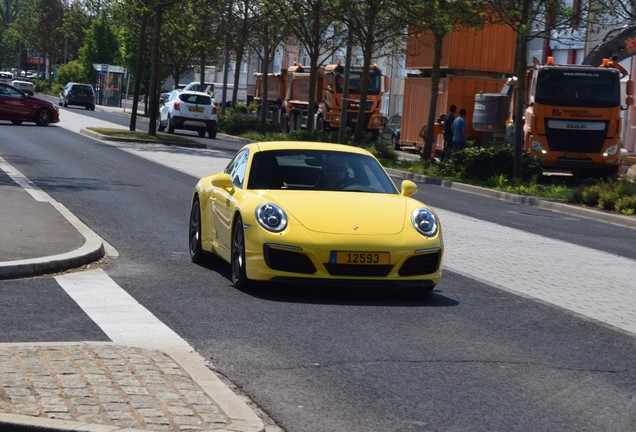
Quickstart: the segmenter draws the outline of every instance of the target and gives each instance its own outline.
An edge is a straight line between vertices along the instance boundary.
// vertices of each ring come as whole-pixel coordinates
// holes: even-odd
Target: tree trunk
[[[436,114],[440,76],[440,68],[442,56],[442,47],[444,35],[434,34],[434,56],[432,68],[431,85],[431,95],[429,103],[429,108],[428,117],[426,121],[427,127],[427,131],[424,141],[423,151],[420,157],[425,161],[430,161],[433,148],[433,141],[435,134],[435,130],[434,126]]]
[[[131,131],[136,131],[136,124],[139,95],[141,86],[142,64],[143,54],[144,52],[143,47],[145,43],[147,24],[149,15],[145,13],[142,17],[141,27],[138,39],[136,61],[134,79],[134,91],[132,110],[129,129]]]
[[[150,107],[149,118],[149,130],[148,134],[152,136],[156,136],[156,123],[159,106],[158,105],[158,85],[160,74],[161,64],[160,66],[159,52],[161,29],[162,13],[163,11],[161,7],[157,7],[155,11],[152,40],[151,46],[153,47],[151,57],[151,68],[150,87],[148,93],[150,99],[149,103]]]

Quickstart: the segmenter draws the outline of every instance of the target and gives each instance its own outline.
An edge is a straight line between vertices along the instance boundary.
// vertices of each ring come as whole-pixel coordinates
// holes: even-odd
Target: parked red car
[[[48,126],[49,124],[59,122],[59,107],[52,102],[45,99],[29,95],[10,85],[6,84],[0,83],[0,120],[8,120],[15,124],[20,124],[23,122],[34,122],[39,126]]]

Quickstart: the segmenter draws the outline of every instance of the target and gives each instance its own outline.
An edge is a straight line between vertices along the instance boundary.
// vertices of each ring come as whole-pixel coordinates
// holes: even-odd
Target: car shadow
[[[328,280],[321,285],[297,283],[292,284],[275,282],[253,282],[249,288],[239,290],[247,295],[267,301],[286,303],[320,304],[329,305],[419,307],[445,307],[458,306],[459,302],[442,294],[442,290],[438,287],[427,293],[421,290],[396,287],[370,287],[362,285],[347,287],[332,286]],[[228,288],[235,289],[231,281],[231,269],[230,264],[211,254],[199,265],[228,279]]]

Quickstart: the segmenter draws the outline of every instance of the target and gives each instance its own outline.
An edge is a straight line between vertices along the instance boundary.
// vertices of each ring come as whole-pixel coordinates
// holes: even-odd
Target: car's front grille
[[[353,265],[331,264],[326,263],[325,267],[329,274],[335,276],[340,276],[379,277],[388,275],[393,267],[392,265]]]
[[[312,274],[316,272],[316,268],[307,256],[300,252],[289,250],[278,249],[269,245],[264,245],[264,256],[266,264],[271,268],[275,270],[307,274]]]
[[[437,271],[440,264],[441,252],[437,250],[437,252],[418,255],[413,256],[407,259],[398,272],[399,276],[410,276],[431,274]]]

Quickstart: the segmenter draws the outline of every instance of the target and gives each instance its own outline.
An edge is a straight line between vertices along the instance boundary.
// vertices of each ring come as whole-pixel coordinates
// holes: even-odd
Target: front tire
[[[246,275],[245,238],[242,219],[238,216],[234,224],[232,235],[231,264],[232,281],[235,287],[239,289],[244,289],[250,286],[250,282]]]
[[[201,242],[201,211],[198,197],[194,199],[191,210],[189,229],[189,249],[191,260],[196,263],[201,262],[203,253]]]
[[[52,115],[50,111],[46,109],[41,109],[36,113],[35,118],[35,123],[39,126],[47,126],[51,123],[52,117]]]
[[[169,134],[173,134],[175,129],[170,117],[169,116],[167,121],[168,127],[168,132]]]

